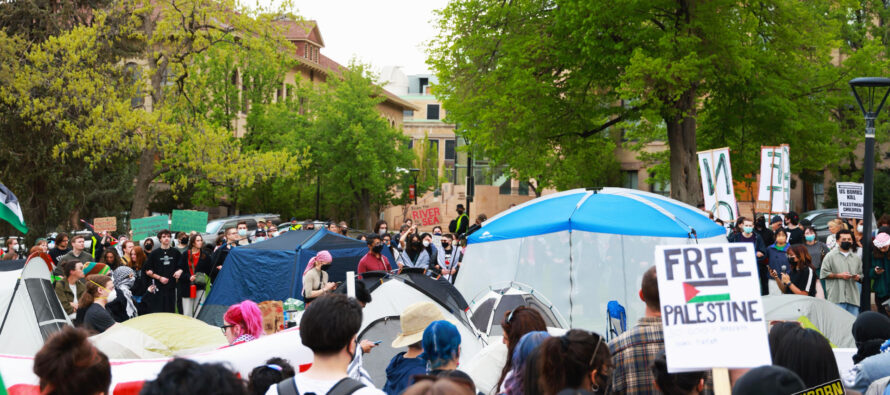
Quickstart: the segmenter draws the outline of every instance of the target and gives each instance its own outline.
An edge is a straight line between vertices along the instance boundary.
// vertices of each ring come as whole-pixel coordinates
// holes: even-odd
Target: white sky
[[[293,0],[297,14],[308,20],[317,20],[325,45],[321,53],[346,66],[353,57],[372,66],[372,70],[378,73],[386,65],[402,66],[403,71],[406,75],[429,73],[429,67],[426,63],[425,45],[435,36],[436,28],[431,22],[434,18],[433,10],[444,8],[447,4],[448,0]],[[271,4],[273,0],[257,0],[262,4]]]

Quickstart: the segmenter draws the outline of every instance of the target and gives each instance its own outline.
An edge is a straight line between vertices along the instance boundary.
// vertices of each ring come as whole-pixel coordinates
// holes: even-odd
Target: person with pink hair
[[[221,328],[230,346],[239,344],[254,340],[260,337],[264,334],[262,313],[256,303],[247,299],[246,301],[230,306],[224,315],[224,324]]]
[[[303,290],[302,294],[304,298],[304,302],[307,304],[323,294],[333,291],[337,285],[336,283],[328,282],[329,277],[326,270],[332,262],[332,256],[328,251],[324,250],[317,253],[309,262],[303,276]]]

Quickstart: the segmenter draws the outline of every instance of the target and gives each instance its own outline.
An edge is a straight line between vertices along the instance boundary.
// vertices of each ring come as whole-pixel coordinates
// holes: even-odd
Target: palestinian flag
[[[711,302],[730,301],[730,295],[728,291],[728,280],[723,279],[720,280],[686,281],[683,285],[686,302],[688,304]]]
[[[26,234],[28,229],[25,223],[19,202],[14,194],[4,185],[0,182],[0,219],[7,221],[18,230]]]

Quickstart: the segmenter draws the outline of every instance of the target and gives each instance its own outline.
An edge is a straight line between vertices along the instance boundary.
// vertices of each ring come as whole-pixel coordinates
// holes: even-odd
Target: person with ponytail
[[[90,275],[86,277],[86,290],[79,301],[75,322],[83,326],[85,329],[101,333],[117,323],[106,309],[107,303],[114,301],[117,297],[112,278],[105,275]]]
[[[576,329],[572,329],[562,336],[549,338],[540,345],[538,383],[539,391],[545,395],[556,395],[565,389],[587,391],[595,393],[606,393],[607,387],[610,380],[611,358],[609,347],[604,338],[598,334]]]
[[[40,395],[95,395],[108,393],[111,382],[111,370],[108,357],[92,345],[88,338],[89,334],[85,330],[66,327],[52,335],[34,357],[32,370],[39,379]]]
[[[332,262],[332,256],[328,251],[324,250],[317,253],[315,257],[311,258],[303,275],[303,292],[304,302],[308,304],[318,297],[330,292],[336,288],[337,284],[332,282],[328,282],[328,275],[327,270],[330,266]]]
[[[519,306],[513,310],[507,311],[501,324],[503,331],[503,342],[507,347],[507,359],[502,371],[497,385],[498,393],[502,393],[506,391],[505,384],[508,377],[513,374],[512,356],[514,353],[515,347],[521,338],[526,334],[533,331],[546,331],[546,324],[543,318],[539,312],[531,308],[524,306]]]
[[[224,324],[221,328],[230,346],[239,344],[254,340],[260,337],[264,334],[262,313],[256,303],[250,300],[246,300],[238,304],[230,306],[224,315]]]

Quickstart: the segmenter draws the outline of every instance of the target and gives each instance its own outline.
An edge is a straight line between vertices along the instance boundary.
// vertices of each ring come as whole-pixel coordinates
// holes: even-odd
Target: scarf
[[[188,253],[188,264],[190,272],[190,276],[194,276],[195,274],[196,267],[200,258],[201,254],[201,253],[200,249],[197,253],[192,253],[190,249],[187,253]]]
[[[318,252],[315,257],[311,258],[304,271],[303,275],[304,275],[314,268],[316,261],[326,263],[332,263],[332,256],[327,250],[323,250]]]
[[[126,312],[128,317],[132,318],[137,316],[137,309],[133,301],[133,297],[131,289],[135,282],[135,272],[130,268],[126,266],[121,266],[114,270],[113,275],[115,286],[120,289],[122,294],[127,301]]]

